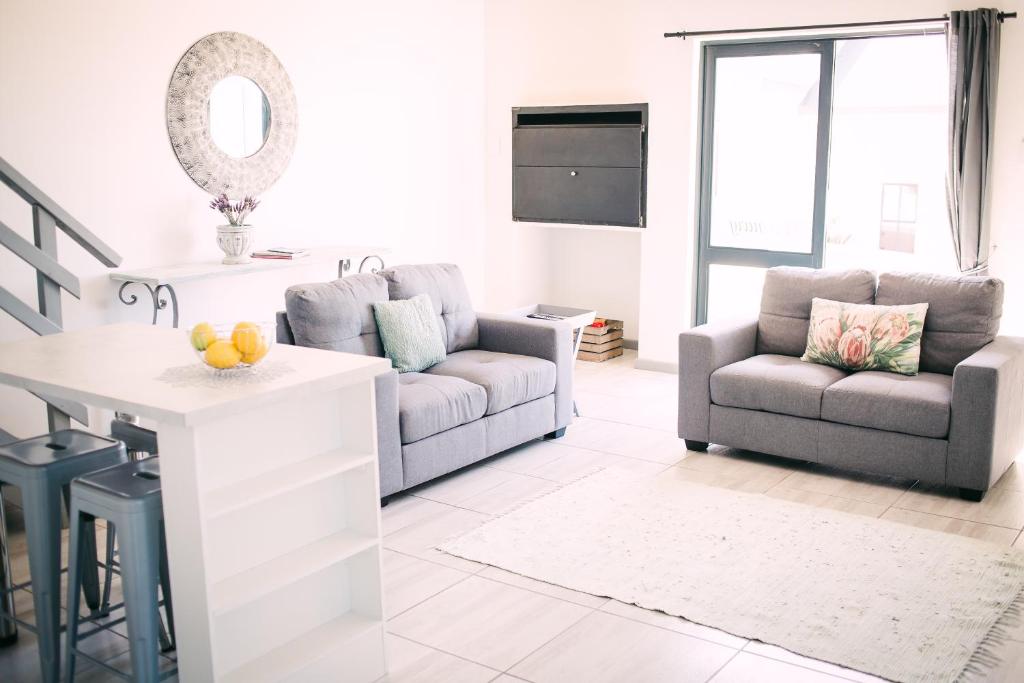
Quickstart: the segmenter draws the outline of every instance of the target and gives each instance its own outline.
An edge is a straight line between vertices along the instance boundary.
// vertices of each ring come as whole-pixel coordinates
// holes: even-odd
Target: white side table
[[[534,314],[538,315],[555,316],[560,320],[568,323],[573,327],[574,333],[573,360],[575,364],[582,341],[582,329],[593,323],[596,317],[596,311],[592,310],[546,304],[534,304],[513,309],[507,312],[510,315],[527,317]],[[577,418],[580,414],[574,398],[573,405],[573,412]]]

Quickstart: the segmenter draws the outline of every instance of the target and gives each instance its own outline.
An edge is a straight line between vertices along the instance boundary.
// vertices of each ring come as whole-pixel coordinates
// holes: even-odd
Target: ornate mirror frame
[[[263,193],[283,174],[293,153],[297,131],[297,105],[291,81],[278,59],[263,43],[247,35],[233,32],[219,32],[202,38],[189,48],[175,67],[169,86],[166,107],[168,133],[171,145],[183,169],[201,188],[214,195],[225,193],[232,199]],[[221,80],[232,74],[250,79],[262,89],[270,108],[270,127],[264,145],[251,156],[240,158],[229,156],[214,143],[209,128],[209,100],[212,89]]]

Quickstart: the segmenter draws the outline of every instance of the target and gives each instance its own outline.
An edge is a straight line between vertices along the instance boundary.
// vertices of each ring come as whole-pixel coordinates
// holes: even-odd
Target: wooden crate
[[[604,326],[597,327],[593,324],[584,328],[584,334],[597,335],[601,335],[614,330],[622,330],[624,327],[624,321],[597,317],[593,323],[598,323],[603,322]]]
[[[622,338],[624,332],[620,329],[613,329],[601,335],[584,333],[582,343],[599,344],[620,339]]]
[[[578,359],[590,362],[601,362],[622,355],[623,321],[603,318],[597,318],[594,322],[603,322],[604,326],[596,326],[592,325],[584,328]]]
[[[580,350],[578,358],[579,360],[591,362],[602,362],[622,355],[623,349],[620,345],[619,347],[600,353],[594,353]]]
[[[585,342],[580,345],[580,352],[585,351],[591,353],[602,353],[609,350],[622,347],[622,340],[620,337],[619,339],[607,341],[602,343],[587,343]]]

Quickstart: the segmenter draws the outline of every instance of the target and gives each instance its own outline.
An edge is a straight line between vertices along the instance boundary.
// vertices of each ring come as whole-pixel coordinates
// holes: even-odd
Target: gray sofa
[[[964,499],[980,500],[1013,462],[1024,446],[1024,338],[997,335],[1002,310],[1003,284],[997,279],[977,276],[949,277],[924,274],[874,273],[865,270],[831,271],[783,267],[767,271],[758,319],[701,325],[679,336],[679,435],[691,450],[705,450],[709,442],[865,472],[903,477],[959,488]],[[805,347],[813,296],[854,303],[899,304],[929,303],[922,339],[920,373],[914,377],[874,371],[852,373],[799,360]]]
[[[446,343],[447,359],[423,372],[391,373],[378,377],[375,385],[381,494],[382,498],[448,473],[532,439],[561,436],[572,418],[572,330],[564,323],[474,313],[461,272],[454,264],[402,265],[373,274],[357,274],[331,282],[293,286],[286,291],[286,311],[278,314],[277,338],[279,342],[366,355],[384,356],[371,303],[429,294]]]

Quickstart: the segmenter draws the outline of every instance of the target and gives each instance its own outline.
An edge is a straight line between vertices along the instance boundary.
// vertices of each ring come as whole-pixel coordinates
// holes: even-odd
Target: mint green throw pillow
[[[421,371],[446,359],[446,348],[430,298],[424,293],[408,299],[385,301],[373,303],[373,309],[385,354],[392,362],[393,366],[400,373]]]

